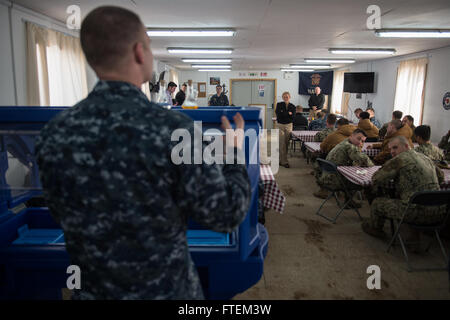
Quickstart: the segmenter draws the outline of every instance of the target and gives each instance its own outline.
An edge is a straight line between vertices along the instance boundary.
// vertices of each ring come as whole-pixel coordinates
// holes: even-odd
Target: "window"
[[[404,115],[411,115],[415,120],[415,125],[419,125],[422,123],[423,103],[423,99],[428,59],[426,58],[422,58],[420,59],[415,59],[402,61],[398,67],[396,88],[394,104],[394,110],[398,110],[402,111]]]
[[[331,108],[330,112],[340,114],[346,116],[348,111],[348,105],[350,94],[343,92],[344,78],[344,73],[349,71],[348,69],[346,70],[334,71],[333,88],[331,100]]]
[[[80,42],[78,38],[66,35],[62,33],[44,28],[26,21],[27,39],[27,92],[29,105],[54,106],[71,106],[86,97],[88,90],[87,90],[86,65]]]

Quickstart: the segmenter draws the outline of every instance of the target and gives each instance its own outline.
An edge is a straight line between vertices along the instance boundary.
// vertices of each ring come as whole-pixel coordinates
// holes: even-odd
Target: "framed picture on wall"
[[[199,98],[203,98],[206,97],[206,82],[198,82],[197,87],[198,85],[198,96]]]
[[[210,85],[219,85],[220,83],[220,77],[210,77]]]

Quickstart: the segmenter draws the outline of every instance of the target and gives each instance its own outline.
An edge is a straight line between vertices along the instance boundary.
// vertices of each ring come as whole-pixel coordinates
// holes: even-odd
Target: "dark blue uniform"
[[[193,120],[178,112],[167,110],[149,101],[140,89],[126,82],[100,81],[88,97],[73,107],[55,116],[42,131],[36,146],[37,158],[45,196],[53,217],[60,223],[65,233],[66,244],[72,263],[81,267],[81,290],[75,290],[75,298],[82,299],[202,299],[203,295],[196,270],[189,252],[186,237],[187,219],[191,218],[207,227],[220,232],[230,232],[241,223],[248,209],[251,193],[247,172],[244,165],[190,165],[186,164],[176,165],[171,162],[171,150],[178,142],[171,142],[171,134],[177,128],[187,128],[194,138]]]

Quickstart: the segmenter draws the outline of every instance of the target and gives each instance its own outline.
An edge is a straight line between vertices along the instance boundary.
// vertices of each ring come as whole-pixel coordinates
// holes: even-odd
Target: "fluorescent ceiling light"
[[[295,68],[302,69],[300,68],[311,69],[327,69],[331,68],[331,65],[302,65],[290,64],[290,68]]]
[[[147,28],[147,34],[151,37],[215,37],[213,36],[220,37],[229,37],[234,35],[236,31],[229,29],[155,29]]]
[[[201,68],[199,69],[206,68],[215,68],[220,69],[218,68],[222,69],[231,68],[231,65],[204,65],[192,64],[191,66],[194,68]]]
[[[307,63],[337,63],[335,64],[342,63],[355,63],[355,59],[341,59],[315,58],[306,58],[303,60]]]
[[[206,59],[196,58],[198,59],[192,58],[193,59],[187,58],[183,58],[182,61],[188,63],[229,63],[233,60],[229,59]]]
[[[221,72],[228,72],[232,70],[228,69],[198,69],[198,71],[206,72],[210,71]]]
[[[330,47],[329,52],[335,54],[392,54],[396,53],[396,49],[385,49],[365,48],[360,48],[356,49],[348,48],[331,48]]]
[[[171,53],[187,53],[208,54],[231,54],[233,50],[231,49],[223,49],[203,48],[167,48],[168,52]]]
[[[385,37],[406,38],[450,38],[450,29],[378,29],[380,30],[375,30],[375,34],[380,37]]]
[[[308,72],[312,72],[315,70],[311,69],[303,69],[287,68],[282,68],[281,71],[284,72],[292,72],[297,71]]]

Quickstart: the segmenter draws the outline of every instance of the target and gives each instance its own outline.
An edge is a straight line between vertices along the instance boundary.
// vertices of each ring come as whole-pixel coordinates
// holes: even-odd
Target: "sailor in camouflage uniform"
[[[321,142],[330,134],[335,131],[336,115],[332,114],[329,114],[326,121],[326,128],[317,133],[316,134],[314,137],[314,141],[317,142]]]
[[[449,130],[446,135],[442,137],[441,141],[439,142],[438,147],[444,150],[445,158],[448,161],[450,161],[450,140],[449,142],[450,134],[450,130]]]
[[[365,153],[361,152],[361,148],[366,138],[366,135],[364,131],[360,129],[356,129],[349,138],[346,139],[331,150],[329,154],[327,155],[326,160],[334,163],[338,166],[356,166],[367,167],[375,165]],[[320,187],[326,186],[333,189],[338,189],[342,188],[341,182],[344,183],[346,188],[351,189],[360,189],[360,187],[341,177],[340,179],[334,174],[323,172],[316,175],[316,181]],[[313,194],[317,197],[320,197],[316,194],[322,193],[327,190],[321,189],[322,190]]]
[[[389,144],[393,158],[385,163],[382,168],[375,173],[372,178],[373,189],[386,188],[393,180],[395,187],[396,198],[380,197],[375,198],[371,205],[371,215],[370,220],[363,222],[362,229],[367,233],[375,237],[384,238],[385,234],[383,230],[385,219],[390,218],[400,220],[407,206],[409,199],[415,192],[429,190],[439,190],[444,178],[442,171],[434,165],[433,161],[424,155],[411,149],[407,139],[401,135],[393,138]],[[421,224],[430,224],[439,221],[444,217],[445,211],[445,206],[442,208],[429,208],[418,205],[412,205],[404,220],[405,222]]]
[[[216,84],[216,94],[212,96],[209,102],[209,106],[227,106],[229,105],[229,101],[227,96],[222,92],[222,87],[219,83],[217,86]]]
[[[51,120],[42,131],[35,147],[45,196],[52,215],[62,226],[71,263],[81,268],[81,290],[75,290],[74,299],[200,299],[204,297],[196,269],[190,256],[186,236],[188,218],[219,232],[230,232],[240,224],[248,209],[251,192],[245,165],[187,164],[175,165],[171,160],[171,150],[179,141],[171,141],[171,134],[175,129],[186,128],[194,138],[193,120],[178,112],[167,110],[149,101],[139,88],[141,84],[149,80],[152,73],[152,55],[145,29],[138,16],[127,10],[116,7],[99,7],[87,15],[81,27],[81,42],[88,61],[96,72],[100,80],[88,97],[71,108],[60,113]],[[236,128],[243,128],[243,119],[239,115],[235,117]],[[113,51],[122,49],[121,58],[112,56]],[[97,61],[105,61],[111,64],[107,68]],[[224,127],[230,128],[228,120],[223,119]]]
[[[432,160],[438,162],[444,160],[444,156],[443,152],[439,148],[435,146],[430,142],[431,130],[428,125],[422,125],[415,128],[414,132],[416,140],[419,145],[415,149],[415,151],[423,154],[427,156]]]

